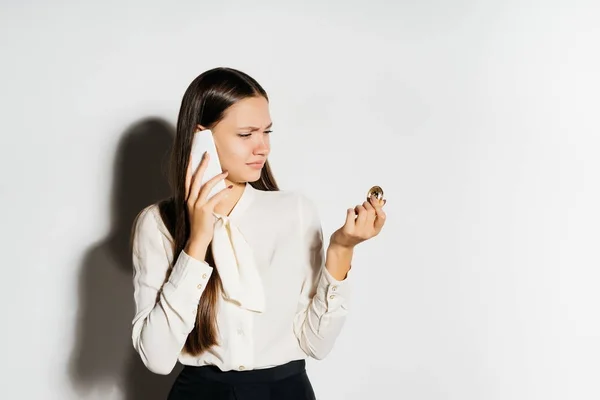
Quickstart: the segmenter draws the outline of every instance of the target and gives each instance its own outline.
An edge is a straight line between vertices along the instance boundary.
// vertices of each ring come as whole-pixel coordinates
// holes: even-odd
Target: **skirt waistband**
[[[186,365],[181,373],[192,379],[197,378],[201,378],[229,384],[260,383],[269,382],[273,382],[287,378],[305,371],[306,361],[302,359],[292,361],[285,364],[273,367],[267,368],[243,371],[232,370],[228,371],[221,371],[218,367],[210,365],[204,366],[194,366]]]

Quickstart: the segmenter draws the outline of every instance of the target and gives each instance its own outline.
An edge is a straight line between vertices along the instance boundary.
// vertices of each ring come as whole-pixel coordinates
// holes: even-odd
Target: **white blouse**
[[[157,374],[170,374],[177,361],[185,365],[215,365],[224,371],[268,368],[309,356],[318,359],[324,358],[331,350],[347,316],[349,294],[348,277],[342,281],[337,280],[326,270],[322,228],[316,206],[306,196],[290,191],[260,191],[248,184],[229,216],[220,219],[235,227],[252,250],[254,266],[261,283],[261,307],[244,307],[224,295],[220,297],[217,306],[218,344],[198,356],[192,356],[182,351],[187,337],[194,327],[200,298],[213,270],[206,262],[195,259],[181,251],[170,274],[167,269],[173,259],[172,238],[161,219],[157,204],[146,207],[140,214],[134,227],[133,248],[135,316],[133,320],[132,337],[133,345],[148,369]],[[224,282],[228,277],[221,275]]]

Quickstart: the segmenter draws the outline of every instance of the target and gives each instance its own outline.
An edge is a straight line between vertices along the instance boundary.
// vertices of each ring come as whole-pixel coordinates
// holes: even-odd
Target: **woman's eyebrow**
[[[252,126],[247,126],[243,127],[239,127],[238,130],[245,130],[256,131],[260,130],[260,128]],[[264,129],[268,129],[272,127],[273,123],[272,122]]]

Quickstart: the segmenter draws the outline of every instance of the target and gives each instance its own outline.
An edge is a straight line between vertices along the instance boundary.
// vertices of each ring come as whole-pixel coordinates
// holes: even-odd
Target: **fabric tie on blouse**
[[[238,228],[232,223],[228,217],[212,212],[216,218],[212,243],[213,257],[223,285],[223,297],[228,300],[236,302],[243,308],[257,312],[265,312],[265,297],[262,282],[256,264],[253,251]]]

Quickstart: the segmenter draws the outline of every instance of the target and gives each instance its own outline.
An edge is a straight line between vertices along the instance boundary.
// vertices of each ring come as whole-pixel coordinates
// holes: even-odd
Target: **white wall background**
[[[318,202],[327,236],[343,222],[346,208],[361,202],[370,185],[379,184],[386,190],[388,223],[380,236],[356,250],[352,313],[334,350],[326,360],[309,362],[309,375],[322,400],[396,399],[427,400],[583,400],[600,398],[600,290],[600,194],[599,181],[600,3],[571,0],[521,1],[438,1],[220,2],[107,1],[90,3],[4,0],[0,10],[0,62],[2,254],[1,398],[17,399],[163,399],[174,377],[147,373],[131,347],[132,285],[126,243],[132,217],[145,205],[166,194],[160,168],[184,90],[201,71],[220,65],[242,69],[260,81],[270,94],[275,128],[271,161],[282,188],[303,191]]]

